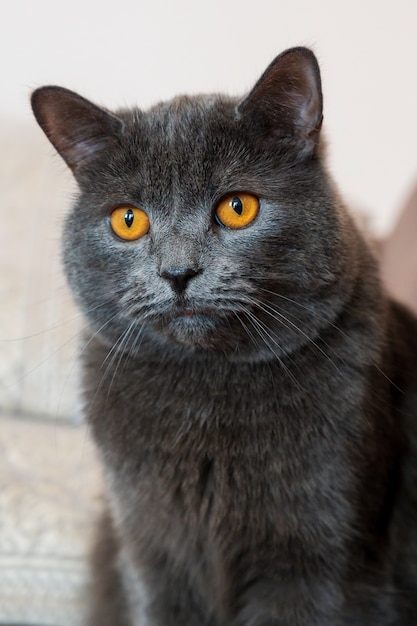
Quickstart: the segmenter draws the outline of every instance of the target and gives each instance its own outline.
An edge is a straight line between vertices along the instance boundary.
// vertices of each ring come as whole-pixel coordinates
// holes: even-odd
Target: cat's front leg
[[[259,580],[244,592],[239,601],[240,606],[233,622],[234,626],[342,626],[343,622],[340,620],[343,597],[338,585],[333,582],[324,580],[309,580],[303,577],[296,580],[290,577],[286,580],[280,579]]]
[[[153,590],[153,600],[148,604],[146,613],[147,619],[146,626],[223,626],[218,623],[212,615],[210,611],[204,611],[203,607],[199,606],[192,594],[189,588],[175,585],[170,585],[169,588]],[[135,626],[143,626],[143,622],[135,622]]]
[[[146,621],[136,620],[132,626],[184,626],[226,626],[224,622],[217,619],[214,608],[209,600],[204,595],[204,591],[195,583],[198,576],[174,563],[166,554],[160,553],[151,561],[141,567],[141,576],[146,589],[145,611]]]

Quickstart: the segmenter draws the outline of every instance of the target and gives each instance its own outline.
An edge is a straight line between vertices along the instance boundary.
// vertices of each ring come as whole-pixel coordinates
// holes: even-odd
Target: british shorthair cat
[[[83,382],[85,413],[107,478],[108,508],[102,519],[95,550],[90,626],[414,626],[417,622],[417,321],[383,292],[374,255],[344,206],[326,169],[321,143],[322,95],[318,61],[309,49],[295,47],[277,56],[246,97],[182,96],[143,111],[138,109],[110,112],[61,87],[43,87],[32,93],[32,108],[41,127],[75,175],[80,193],[66,220],[62,239],[66,276],[86,320]]]

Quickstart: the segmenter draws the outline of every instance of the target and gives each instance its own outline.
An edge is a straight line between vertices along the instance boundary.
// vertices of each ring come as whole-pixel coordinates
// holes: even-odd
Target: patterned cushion
[[[29,420],[1,417],[0,422],[0,623],[52,626],[81,626],[85,605],[84,596],[88,579],[87,555],[94,528],[94,521],[100,510],[101,483],[99,469],[84,426],[76,427],[53,421]]]

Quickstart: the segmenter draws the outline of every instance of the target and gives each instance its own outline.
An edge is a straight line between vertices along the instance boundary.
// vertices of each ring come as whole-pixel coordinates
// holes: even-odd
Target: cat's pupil
[[[134,219],[134,214],[132,210],[130,209],[128,209],[128,210],[125,214],[124,218],[126,226],[129,228],[132,226]]]
[[[234,197],[231,203],[231,205],[234,210],[238,215],[242,215],[243,209],[243,207],[241,199],[238,197]]]

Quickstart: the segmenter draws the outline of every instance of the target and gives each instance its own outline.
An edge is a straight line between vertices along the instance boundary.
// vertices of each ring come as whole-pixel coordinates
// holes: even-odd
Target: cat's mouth
[[[188,304],[179,304],[166,312],[165,315],[156,322],[156,327],[167,336],[182,344],[199,346],[204,347],[214,347],[213,344],[217,343],[216,336],[223,325],[221,321],[224,316],[220,315],[214,308],[191,306]]]
[[[253,333],[245,331],[245,327],[233,310],[227,309],[219,304],[210,306],[189,302],[176,302],[175,304],[171,303],[164,312],[152,318],[151,325],[158,334],[166,339],[190,348],[227,354],[232,358],[253,358],[254,345],[257,352],[263,356],[264,352],[259,350],[258,344],[254,343]],[[270,356],[269,350],[266,355]]]
[[[179,328],[180,327],[190,331],[193,333],[200,332],[204,333],[211,328],[212,328],[219,322],[219,316],[213,309],[205,308],[196,308],[187,306],[175,308],[168,316],[168,323],[169,327]]]
[[[218,302],[203,302],[196,299],[183,297],[166,303],[163,311],[160,305],[158,314],[154,313],[148,316],[148,323],[159,335],[171,341],[193,348],[219,352],[234,352],[246,344],[247,340],[244,336],[242,344],[242,332],[238,316],[234,316],[234,310],[225,307],[224,303]]]
[[[190,307],[179,307],[172,312],[172,316],[174,319],[183,317],[187,318],[204,317],[213,317],[214,311],[207,308],[202,308],[202,309]]]

